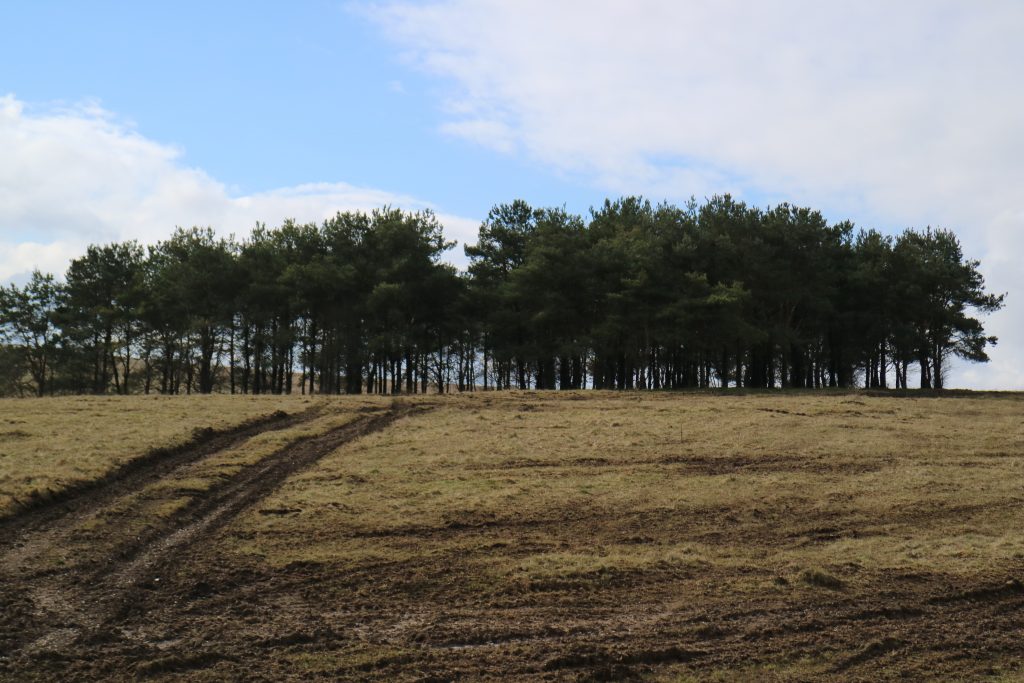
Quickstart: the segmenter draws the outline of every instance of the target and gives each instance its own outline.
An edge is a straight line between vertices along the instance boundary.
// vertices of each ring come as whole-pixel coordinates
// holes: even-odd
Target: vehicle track
[[[819,505],[802,491],[739,520],[730,506],[705,504],[678,515],[657,509],[605,506],[576,501],[491,514],[470,505],[446,504],[442,514],[353,521],[366,503],[358,497],[377,488],[387,510],[388,477],[352,477],[376,471],[375,458],[390,458],[441,432],[425,424],[390,431],[381,450],[346,451],[272,504],[263,498],[331,450],[431,404],[442,419],[457,419],[440,398],[424,407],[419,396],[387,408],[381,403],[345,427],[299,441],[222,480],[161,523],[108,540],[68,569],[21,573],[15,590],[27,590],[24,605],[0,583],[0,626],[26,624],[9,648],[0,638],[0,680],[123,680],[128,678],[227,680],[442,680],[475,679],[537,681],[642,680],[650,676],[736,679],[869,681],[895,679],[1017,680],[1024,651],[1019,635],[1024,611],[1023,567],[1016,559],[991,567],[941,567],[895,561],[893,567],[829,563],[836,584],[813,583],[802,572],[820,561],[773,561],[712,565],[701,559],[509,579],[481,574],[492,554],[505,562],[489,566],[517,569],[524,558],[551,553],[591,552],[592,543],[635,544],[638,549],[684,542],[716,549],[745,548],[792,552],[913,529],[949,528],[973,516],[1017,514],[1018,498],[998,499],[981,507],[951,499],[940,505],[897,506],[882,519]],[[452,470],[431,472],[425,458],[408,469],[409,477],[451,477]],[[574,458],[575,469],[607,466],[602,458]],[[821,473],[862,471],[842,459]],[[496,461],[495,471],[531,463],[525,459]],[[777,471],[792,471],[789,457],[770,460]],[[333,491],[327,521],[316,516],[325,509],[323,491]],[[188,469],[167,474],[185,489]],[[57,521],[37,526],[37,532],[66,529]],[[121,509],[117,519],[127,523],[141,515]],[[66,548],[85,548],[83,540],[70,534]],[[808,468],[818,472],[819,458],[808,457]],[[198,463],[208,472],[217,461]]]
[[[139,489],[183,466],[234,446],[261,433],[285,429],[315,418],[322,411],[318,405],[301,412],[292,414],[279,411],[247,421],[237,426],[222,430],[198,430],[192,439],[179,446],[153,449],[143,456],[133,459],[104,476],[69,488],[49,496],[26,502],[22,510],[0,520],[0,546],[16,545],[20,536],[37,529],[52,525],[56,520],[74,515],[84,515],[107,504],[127,491]]]
[[[4,526],[3,533],[4,550],[0,563],[0,671],[16,672],[40,657],[59,657],[81,644],[108,639],[118,628],[119,620],[148,598],[188,547],[198,543],[278,487],[288,476],[305,468],[350,441],[384,428],[398,418],[425,407],[394,403],[389,407],[365,412],[348,423],[318,435],[301,437],[194,496],[186,506],[166,519],[151,524],[142,533],[126,538],[113,538],[99,548],[85,547],[76,529],[154,482],[173,477],[185,466],[221,452],[263,432],[293,426],[317,416],[316,410],[289,417],[273,416],[174,451],[165,458],[147,457],[152,467],[134,466],[57,504],[29,511]],[[54,550],[77,554],[58,569],[48,568],[37,557]]]

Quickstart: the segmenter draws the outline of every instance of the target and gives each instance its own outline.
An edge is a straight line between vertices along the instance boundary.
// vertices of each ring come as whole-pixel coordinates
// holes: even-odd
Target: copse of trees
[[[656,205],[636,196],[606,202],[585,219],[559,208],[536,209],[521,200],[494,207],[480,228],[477,243],[465,247],[469,268],[462,274],[440,260],[450,246],[435,215],[391,209],[338,214],[320,224],[259,225],[245,241],[219,237],[209,228],[177,229],[167,240],[147,247],[134,242],[94,245],[71,263],[62,282],[37,271],[26,285],[0,288],[0,391],[8,394],[197,392],[266,393],[384,393],[523,388],[671,389],[689,387],[908,387],[913,372],[922,388],[942,388],[950,357],[986,362],[986,347],[995,343],[975,316],[1000,309],[1004,297],[986,293],[978,262],[965,258],[955,234],[946,230],[908,230],[895,237],[826,221],[818,211],[783,204],[763,210],[718,195],[702,204]]]

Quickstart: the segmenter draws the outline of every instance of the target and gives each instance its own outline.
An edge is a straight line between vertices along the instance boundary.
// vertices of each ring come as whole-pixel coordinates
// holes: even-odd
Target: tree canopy
[[[986,292],[978,261],[967,259],[955,234],[942,229],[907,230],[896,236],[827,222],[819,211],[782,204],[761,210],[725,196],[679,206],[630,197],[607,201],[584,218],[560,208],[535,208],[520,200],[493,207],[465,252],[470,264],[462,274],[441,260],[451,246],[435,214],[392,209],[341,213],[319,224],[288,221],[273,229],[259,224],[245,240],[217,236],[211,228],[176,229],[168,239],[147,247],[134,242],[94,245],[71,263],[62,281],[36,271],[27,285],[0,287],[0,392],[9,393],[241,392],[246,393],[388,393],[490,389],[667,389],[691,387],[907,387],[914,371],[920,387],[943,388],[951,357],[984,363],[994,342],[976,316],[1001,309],[1004,297]]]

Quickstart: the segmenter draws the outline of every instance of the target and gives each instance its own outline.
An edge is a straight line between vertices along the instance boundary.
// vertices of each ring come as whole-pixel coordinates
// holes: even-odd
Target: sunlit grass
[[[354,407],[375,400],[368,397],[239,396],[212,395],[207,396],[64,397],[37,399],[0,399],[0,517],[16,510],[20,501],[25,501],[36,495],[47,495],[74,484],[98,478],[120,465],[155,448],[172,447],[188,441],[197,429],[223,429],[278,411],[294,413],[319,405],[334,405]],[[278,433],[259,434],[245,449],[227,454],[219,463],[225,467],[225,474],[269,452],[295,436]],[[325,428],[333,418],[327,415],[325,423],[300,427],[297,433]]]
[[[597,392],[567,395],[552,393],[483,394],[435,399],[438,407],[342,449],[313,468],[290,479],[266,505],[299,511],[287,516],[246,515],[234,525],[247,537],[243,549],[277,566],[309,559],[351,566],[369,558],[405,558],[417,552],[447,552],[472,567],[492,590],[555,577],[588,577],[599,583],[612,574],[686,570],[697,566],[732,578],[735,590],[762,590],[779,576],[792,591],[815,590],[830,582],[801,580],[807,576],[834,576],[844,590],[866,590],[875,571],[896,570],[973,574],[1018,562],[1024,552],[1024,516],[1020,483],[1024,465],[1023,399],[1019,396],[938,399],[873,397],[856,394],[617,394]],[[466,546],[454,527],[505,542],[484,552]]]

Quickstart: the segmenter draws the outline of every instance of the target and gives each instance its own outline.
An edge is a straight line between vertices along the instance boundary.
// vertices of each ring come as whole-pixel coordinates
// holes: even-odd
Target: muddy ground
[[[628,471],[670,472],[681,480],[755,475],[779,487],[794,473],[828,483],[829,506],[812,490],[743,505],[696,503],[684,508],[602,503],[586,492],[536,507],[466,506],[439,514],[371,524],[320,524],[350,503],[333,493],[317,503],[276,493],[301,473],[316,472],[321,460],[367,463],[374,442],[405,450],[417,448],[415,424],[443,425],[487,417],[488,429],[533,413],[572,417],[554,403],[525,399],[474,415],[472,404],[406,399],[379,408],[363,407],[353,421],[300,439],[246,466],[227,470],[212,485],[189,489],[198,466],[266,431],[284,430],[316,418],[316,411],[256,421],[156,456],[66,496],[0,521],[0,674],[3,680],[458,680],[847,680],[912,679],[1015,680],[1024,674],[1024,557],[1014,554],[953,567],[941,561],[904,564],[850,554],[829,562],[779,563],[777,555],[817,554],[823,546],[958,527],[984,516],[1018,519],[1024,494],[979,502],[954,490],[944,499],[890,507],[877,520],[840,501],[844,478],[875,476],[892,458],[818,457],[785,451],[748,455],[639,445]],[[618,465],[614,443],[599,454],[553,463],[526,448],[520,457],[445,463],[463,473],[487,469],[487,484],[525,486],[521,471],[584,480]],[[327,543],[382,551],[275,562],[274,544],[312,548]],[[320,479],[362,491],[375,470],[327,470]],[[650,553],[685,542],[707,550],[689,559]],[[152,504],[171,489],[187,502],[168,508]],[[795,420],[811,415],[789,407],[771,409]],[[1001,450],[1002,462],[1018,463],[1021,453]],[[266,535],[261,552],[238,552]],[[563,563],[538,571],[538,556]],[[460,437],[453,432],[440,451],[451,452]],[[1022,473],[1014,463],[1006,476]]]

